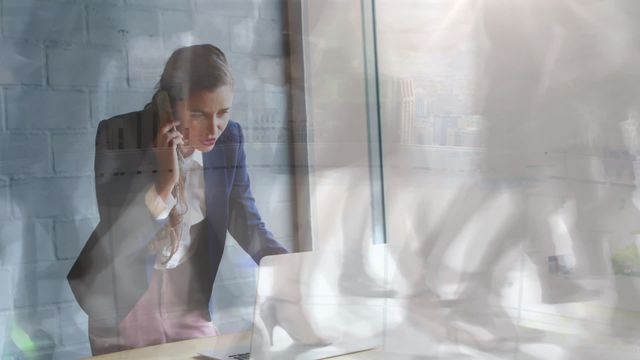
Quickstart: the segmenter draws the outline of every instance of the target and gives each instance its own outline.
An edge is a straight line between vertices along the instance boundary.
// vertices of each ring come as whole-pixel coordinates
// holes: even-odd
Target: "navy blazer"
[[[151,215],[144,202],[144,196],[159,171],[151,148],[158,125],[151,106],[147,106],[145,110],[117,116],[101,122],[97,130],[95,162],[95,182],[100,221],[88,240],[68,275],[70,286],[80,306],[89,316],[116,329],[119,323],[129,312],[148,288],[154,259],[147,246],[168,219],[157,221]],[[257,264],[263,256],[288,252],[266,228],[256,208],[246,167],[242,130],[238,123],[230,121],[213,150],[203,155],[206,215],[204,220],[192,227],[196,249],[192,258],[196,270],[189,283],[189,301],[200,305],[209,303],[214,280],[222,257],[227,230]]]

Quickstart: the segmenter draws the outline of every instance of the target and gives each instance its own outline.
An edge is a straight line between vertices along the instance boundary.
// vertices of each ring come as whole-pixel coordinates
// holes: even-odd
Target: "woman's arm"
[[[246,166],[246,157],[244,149],[244,140],[242,131],[240,125],[234,122],[230,122],[227,131],[231,132],[232,141],[237,143],[237,153],[235,165],[235,174],[229,201],[229,232],[244,250],[258,263],[262,257],[269,255],[280,254],[289,252],[274,238],[272,233],[265,226],[256,207],[255,200],[251,192],[250,181]]]

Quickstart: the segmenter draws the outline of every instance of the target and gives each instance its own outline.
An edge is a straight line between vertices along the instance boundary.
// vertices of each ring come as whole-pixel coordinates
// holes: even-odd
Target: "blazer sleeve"
[[[149,256],[147,246],[167,220],[155,220],[146,206],[144,199],[147,190],[152,181],[152,171],[144,166],[148,151],[129,146],[130,126],[137,122],[130,119],[112,119],[100,122],[96,137],[95,168],[95,185],[100,221],[88,240],[68,275],[68,280],[75,298],[88,315],[112,318],[119,321],[127,311],[131,301],[138,298],[147,281],[146,267]],[[113,316],[114,309],[117,315]]]
[[[268,255],[282,254],[288,252],[286,248],[276,241],[273,235],[265,226],[256,207],[255,200],[251,191],[249,175],[247,171],[243,134],[239,124],[233,123],[234,140],[237,141],[237,154],[234,168],[235,174],[230,194],[229,203],[229,232],[239,244],[253,259],[258,264],[261,258]]]

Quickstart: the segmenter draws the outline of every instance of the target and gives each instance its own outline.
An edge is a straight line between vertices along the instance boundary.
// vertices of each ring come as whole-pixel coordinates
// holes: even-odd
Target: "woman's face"
[[[181,122],[179,129],[183,135],[185,140],[184,146],[187,151],[194,149],[204,152],[211,151],[214,147],[217,140],[227,126],[230,118],[230,113],[233,100],[233,88],[227,84],[212,91],[205,90],[192,93],[186,100],[178,101],[175,103],[177,120]]]

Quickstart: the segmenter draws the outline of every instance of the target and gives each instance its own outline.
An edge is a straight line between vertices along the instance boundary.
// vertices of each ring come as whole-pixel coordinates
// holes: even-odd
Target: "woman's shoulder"
[[[105,128],[120,127],[127,127],[135,124],[139,120],[141,120],[143,111],[136,111],[127,113],[116,115],[110,118],[102,120],[99,124],[99,128],[101,127]]]
[[[101,144],[107,149],[129,149],[133,148],[140,149],[148,147],[153,138],[154,131],[152,122],[144,120],[143,111],[136,111],[128,113],[117,115],[101,121],[98,126],[96,137],[96,145]]]
[[[243,135],[242,130],[240,124],[235,121],[230,120],[225,130],[219,140],[219,144],[238,144],[243,142]]]

